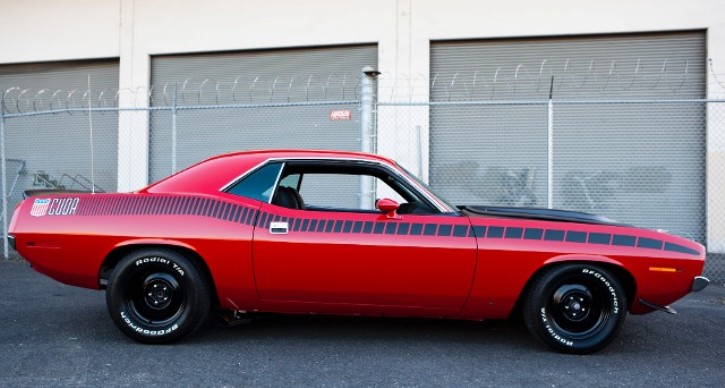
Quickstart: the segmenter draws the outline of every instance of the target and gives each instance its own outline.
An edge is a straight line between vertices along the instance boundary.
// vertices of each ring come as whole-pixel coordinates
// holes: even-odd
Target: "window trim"
[[[237,183],[266,165],[273,162],[283,162],[278,174],[274,189],[269,200],[265,203],[271,203],[278,186],[281,175],[288,162],[299,161],[339,161],[368,163],[376,165],[391,173],[415,189],[416,193],[427,200],[442,214],[458,213],[453,209],[448,209],[447,206],[441,204],[440,200],[431,195],[412,179],[388,165],[380,161],[360,158],[311,157],[273,157],[266,159],[242,174],[230,181],[219,189],[220,192],[225,192]]]
[[[272,200],[273,200],[280,182],[282,174],[286,166],[287,162],[283,161],[277,175],[273,188],[273,190],[269,199],[269,203],[271,204]]]

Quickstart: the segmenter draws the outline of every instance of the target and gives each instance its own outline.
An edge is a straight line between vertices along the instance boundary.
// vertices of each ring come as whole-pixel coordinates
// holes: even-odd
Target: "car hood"
[[[465,214],[471,217],[495,217],[525,219],[566,222],[603,225],[626,226],[626,225],[605,217],[588,213],[572,211],[552,209],[487,206],[477,206],[459,206],[459,209]]]

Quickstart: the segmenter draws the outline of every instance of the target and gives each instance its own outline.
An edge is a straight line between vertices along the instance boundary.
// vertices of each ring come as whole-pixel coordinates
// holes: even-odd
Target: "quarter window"
[[[242,179],[227,190],[228,193],[258,200],[264,202],[269,202],[272,194],[283,163],[279,162],[273,162],[262,167]]]

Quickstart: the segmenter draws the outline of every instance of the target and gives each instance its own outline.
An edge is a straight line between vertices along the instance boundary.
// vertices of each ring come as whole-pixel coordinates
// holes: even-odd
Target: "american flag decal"
[[[37,217],[46,216],[47,212],[50,205],[50,199],[35,199],[32,207],[30,213],[31,216]]]

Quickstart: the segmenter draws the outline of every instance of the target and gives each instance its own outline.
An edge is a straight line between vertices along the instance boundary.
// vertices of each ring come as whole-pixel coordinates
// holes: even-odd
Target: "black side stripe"
[[[638,239],[637,246],[638,248],[642,248],[653,249],[661,250],[663,245],[663,241],[655,239],[641,237]]]
[[[81,216],[114,215],[197,215],[252,226],[256,225],[262,228],[268,228],[272,222],[288,222],[291,231],[326,233],[383,234],[401,236],[470,237],[484,239],[516,239],[584,244],[608,245],[653,250],[662,250],[698,256],[701,252],[692,248],[658,239],[624,234],[615,234],[574,230],[531,228],[512,226],[507,227],[487,225],[465,225],[388,221],[364,221],[290,218],[267,212],[261,212],[253,208],[221,200],[191,196],[164,195],[154,196],[118,196],[106,197],[99,195],[84,199],[76,215]]]
[[[373,222],[371,221],[367,221],[366,220],[365,225],[363,228],[363,233],[368,234],[372,233],[373,229]]]
[[[666,242],[664,248],[667,251],[689,254],[694,255],[700,255],[700,252],[696,250],[686,247],[674,243]]]
[[[391,222],[389,223],[387,223],[385,227],[385,234],[391,235],[396,233],[397,223]]]
[[[488,238],[502,238],[503,236],[504,229],[503,227],[493,226],[489,226],[488,229],[486,236]]]
[[[522,237],[523,233],[523,228],[519,227],[507,227],[505,231],[505,236],[503,236],[507,239],[519,239]]]
[[[423,234],[427,236],[432,236],[436,234],[438,224],[425,224],[423,231]]]
[[[401,223],[398,228],[397,234],[400,235],[407,235],[409,231],[410,225],[409,223]]]
[[[450,236],[452,231],[452,225],[448,224],[440,224],[438,230],[438,236]]]
[[[591,232],[593,233],[589,233],[588,240],[589,243],[593,244],[610,245],[611,241],[611,234],[605,233],[597,233]]]
[[[524,233],[524,239],[529,240],[541,240],[543,236],[544,232],[543,229],[537,228],[526,228],[525,232]]]

